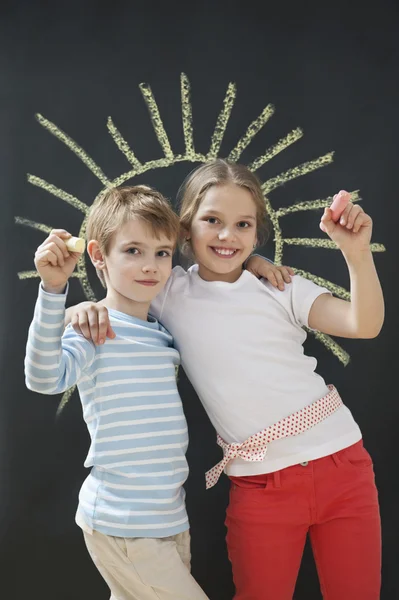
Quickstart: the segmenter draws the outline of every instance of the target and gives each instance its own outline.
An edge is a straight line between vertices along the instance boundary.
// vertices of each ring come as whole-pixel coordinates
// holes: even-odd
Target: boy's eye
[[[162,250],[157,253],[157,256],[162,257],[167,257],[171,256],[170,252],[163,250]]]
[[[211,224],[216,224],[218,221],[219,220],[215,217],[209,217],[205,220]]]
[[[250,227],[250,224],[248,222],[242,221],[237,224],[239,228],[246,228]]]
[[[137,248],[132,247],[127,249],[127,253],[133,254],[137,254],[139,253],[139,249]]]

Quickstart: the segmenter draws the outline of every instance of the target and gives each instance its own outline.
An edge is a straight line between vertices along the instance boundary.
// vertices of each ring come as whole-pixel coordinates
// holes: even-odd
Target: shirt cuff
[[[308,295],[303,303],[301,313],[301,320],[304,326],[308,328],[311,331],[318,331],[309,327],[308,321],[310,312],[314,302],[319,296],[323,294],[327,294],[332,295],[332,293],[327,289],[321,287],[315,290],[308,294]]]
[[[49,297],[54,299],[57,298],[63,299],[64,301],[67,296],[69,289],[69,283],[68,281],[63,292],[61,293],[52,293],[48,292],[43,289],[42,282],[40,282],[39,287],[39,296],[45,297]]]

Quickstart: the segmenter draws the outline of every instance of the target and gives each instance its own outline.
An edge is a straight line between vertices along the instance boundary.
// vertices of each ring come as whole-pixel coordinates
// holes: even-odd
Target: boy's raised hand
[[[42,281],[43,289],[48,292],[53,293],[63,293],[68,280],[74,270],[81,253],[68,251],[65,241],[71,237],[71,234],[64,230],[60,229],[54,229],[41,245],[36,250],[34,262]]]
[[[291,283],[291,278],[295,273],[292,268],[283,266],[277,266],[273,263],[262,257],[257,255],[253,255],[248,260],[245,268],[257,277],[266,279],[275,287],[282,291],[285,289],[285,283]]]

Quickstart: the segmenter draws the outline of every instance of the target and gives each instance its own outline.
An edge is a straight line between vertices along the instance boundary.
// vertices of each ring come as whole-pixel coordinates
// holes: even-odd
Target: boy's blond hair
[[[168,200],[156,190],[144,185],[124,186],[108,189],[96,199],[90,210],[86,228],[86,235],[87,241],[96,240],[103,254],[107,256],[115,232],[129,220],[136,219],[145,223],[156,238],[163,235],[176,244],[179,234],[179,219]],[[104,277],[102,271],[96,272],[104,286]]]
[[[262,245],[267,239],[270,229],[270,222],[268,217],[260,180],[244,165],[227,161],[223,159],[216,159],[197,168],[189,174],[179,190],[180,201],[180,223],[182,230],[182,234],[189,232],[194,217],[208,189],[213,186],[231,183],[248,190],[251,194],[256,205],[257,219],[257,239],[258,245]],[[190,246],[184,238],[181,242],[181,249],[184,254],[190,254]]]

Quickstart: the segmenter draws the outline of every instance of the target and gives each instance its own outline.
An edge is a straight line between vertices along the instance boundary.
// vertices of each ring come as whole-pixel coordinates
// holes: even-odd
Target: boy
[[[26,384],[29,389],[46,394],[59,394],[77,383],[91,442],[85,466],[92,469],[80,491],[76,521],[81,526],[89,553],[111,590],[112,598],[120,600],[206,600],[206,596],[190,574],[190,551],[189,524],[185,506],[183,485],[189,473],[185,455],[188,441],[187,426],[176,384],[175,369],[179,362],[179,354],[170,335],[148,312],[151,301],[163,288],[171,272],[173,253],[179,233],[178,218],[161,194],[145,186],[114,188],[105,192],[93,205],[87,223],[88,254],[107,292],[103,304],[107,307],[116,337],[106,345],[95,345],[69,327],[64,331],[65,305],[68,281],[80,255],[68,252],[65,242],[71,235],[63,230],[54,230],[35,253],[35,264],[42,280],[33,320],[29,332],[25,364]]]

